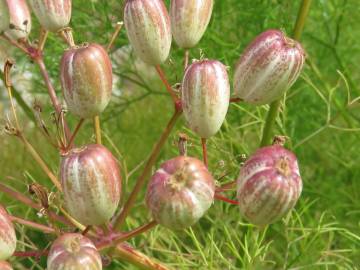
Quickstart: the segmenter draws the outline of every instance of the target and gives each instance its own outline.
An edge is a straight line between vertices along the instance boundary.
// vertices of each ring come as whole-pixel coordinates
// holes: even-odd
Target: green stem
[[[272,132],[280,106],[281,106],[281,99],[276,101],[275,101],[270,104],[270,108],[267,116],[265,125],[263,131],[262,139],[260,145],[262,146],[269,145],[271,142],[272,136]],[[302,0],[302,1],[297,18],[293,33],[293,37],[295,40],[299,40],[301,36],[310,7],[312,0]]]

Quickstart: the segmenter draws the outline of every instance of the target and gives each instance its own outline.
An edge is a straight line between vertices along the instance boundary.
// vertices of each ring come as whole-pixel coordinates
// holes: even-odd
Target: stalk
[[[167,91],[170,95],[171,96],[174,103],[176,105],[178,101],[178,98],[176,94],[167,80],[164,72],[161,68],[160,65],[158,65],[155,67],[158,74],[161,80],[165,86]]]
[[[102,144],[101,131],[101,127],[100,118],[99,116],[95,116],[93,119],[94,128],[96,140],[97,145],[98,144]]]
[[[10,218],[13,222],[24,225],[48,234],[56,233],[55,229],[52,228],[44,225],[40,224],[27,220],[14,216],[10,215]]]
[[[151,172],[151,170],[157,159],[162,148],[170,134],[183,110],[176,110],[162,134],[159,140],[156,144],[148,160],[142,173],[138,179],[133,190],[130,195],[130,196],[125,204],[123,209],[121,213],[115,222],[114,225],[115,230],[119,230],[126,218],[134,204],[137,196]]]
[[[206,167],[208,167],[208,162],[207,147],[207,139],[205,138],[201,138],[202,149],[203,155],[203,160]]]
[[[270,108],[268,113],[263,131],[261,142],[260,146],[265,146],[271,144],[272,138],[272,132],[278,113],[281,103],[281,99],[280,99],[270,104]],[[295,40],[299,40],[301,36],[310,7],[312,0],[302,0],[302,1],[298,14],[296,22],[293,33],[293,37]]]

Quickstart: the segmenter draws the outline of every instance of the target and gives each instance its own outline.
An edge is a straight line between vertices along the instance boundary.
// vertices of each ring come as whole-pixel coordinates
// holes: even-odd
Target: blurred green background
[[[297,154],[305,189],[294,211],[281,221],[260,231],[243,221],[236,206],[217,201],[205,217],[190,230],[175,232],[159,227],[130,241],[139,250],[176,269],[359,269],[360,261],[360,135],[360,110],[356,99],[360,94],[360,73],[358,68],[360,60],[360,6],[358,0],[314,0],[302,37],[302,43],[308,54],[308,60],[301,77],[288,93],[277,121],[275,134],[289,136],[287,146]],[[111,54],[116,79],[113,100],[101,117],[104,143],[118,157],[124,176],[124,201],[140,172],[144,161],[172,114],[171,101],[153,69],[139,62],[130,52],[124,28],[116,41]],[[234,65],[246,45],[257,35],[266,29],[277,28],[291,35],[301,0],[215,0],[213,16],[206,34],[196,48],[190,50],[191,58],[207,57],[217,59],[228,65],[231,80]],[[226,183],[236,178],[239,172],[242,154],[252,154],[259,144],[268,106],[256,107],[240,103],[230,105],[227,118],[220,132],[209,141],[210,169],[216,178],[226,175],[218,182]],[[71,26],[74,30],[76,42],[94,42],[107,45],[117,21],[122,21],[123,1],[74,0]],[[37,181],[51,189],[50,182],[26,152],[18,139],[0,133],[0,180],[27,194],[27,184]],[[43,107],[42,119],[54,130],[50,115],[52,111],[38,68],[16,49],[1,41],[0,46],[2,62],[6,54],[16,59],[17,65],[13,77],[15,88],[30,107],[36,99]],[[58,173],[59,157],[57,151],[50,146],[22,109],[18,106],[25,134],[54,171]],[[60,97],[59,64],[62,52],[66,47],[59,37],[51,33],[45,48],[45,61]],[[179,131],[190,135],[189,155],[201,157],[200,139],[188,130],[181,119],[162,152],[157,164],[177,155],[176,139]],[[183,51],[174,44],[169,60],[163,67],[171,84],[180,83],[183,73]],[[52,236],[45,236],[18,225],[19,251],[32,247],[44,248]],[[45,223],[44,218],[38,218],[36,212],[1,194],[1,200],[11,213]],[[128,229],[134,228],[150,219],[141,195],[127,222]],[[45,269],[45,260],[11,259],[17,269]],[[79,146],[94,140],[91,121],[86,121],[76,141]],[[0,110],[2,120],[8,114],[9,105],[5,89],[0,85]],[[136,269],[131,265],[118,260],[105,269]],[[37,39],[39,28],[35,17],[31,40]],[[67,118],[73,128],[78,119],[69,114]],[[235,192],[229,192],[227,196],[235,198]]]

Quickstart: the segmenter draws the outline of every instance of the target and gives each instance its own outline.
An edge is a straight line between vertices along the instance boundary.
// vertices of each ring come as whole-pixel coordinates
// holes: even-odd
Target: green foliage
[[[295,210],[282,221],[261,230],[253,227],[240,218],[237,207],[217,201],[207,215],[191,229],[176,233],[160,227],[134,239],[129,242],[145,253],[177,269],[359,269],[360,261],[360,163],[359,146],[360,114],[357,101],[351,102],[360,94],[358,65],[360,58],[359,32],[360,8],[357,0],[319,0],[313,2],[304,31],[302,42],[308,54],[308,59],[303,75],[289,92],[277,122],[276,133],[290,137],[287,146],[297,154],[304,183],[304,192]],[[120,160],[126,183],[125,193],[128,194],[141,170],[144,161],[172,113],[171,102],[159,80],[143,81],[132,73],[131,60],[129,65],[118,66],[113,72],[124,77],[131,77],[137,86],[133,91],[123,91],[121,95],[117,95],[102,117],[103,122],[104,142]],[[245,46],[258,34],[268,28],[279,28],[291,34],[301,0],[216,0],[213,17],[208,30],[197,48],[191,49],[191,58],[205,57],[218,59],[228,65],[232,75],[234,65]],[[258,146],[268,106],[256,107],[240,103],[231,105],[226,121],[219,133],[209,141],[210,169],[217,178],[226,175],[218,182],[225,183],[236,178],[240,169],[241,155],[253,152]],[[75,0],[74,4],[72,24],[77,42],[89,41],[104,44],[110,39],[115,22],[121,20],[123,1],[99,1]],[[26,183],[37,181],[49,187],[49,182],[15,138],[1,135],[0,180],[26,193]],[[59,158],[56,151],[47,144],[41,134],[33,128],[25,116],[21,119],[27,136],[56,173],[58,169]],[[52,33],[45,48],[45,60],[60,96],[60,86],[58,78],[59,61],[65,45]],[[158,163],[178,154],[175,143],[179,130],[191,135],[189,155],[201,157],[200,140],[186,128],[181,120],[161,154]],[[170,82],[174,84],[181,81],[183,52],[174,43],[170,61],[163,66]],[[20,249],[31,246],[43,249],[51,235],[45,239],[26,228],[18,226]],[[132,229],[150,219],[143,201],[139,201],[127,222],[127,228]],[[2,195],[2,202],[8,206],[9,211],[23,217],[28,216],[41,222],[35,212]],[[31,71],[35,73],[33,95],[46,100],[46,90],[35,66],[31,66]],[[92,126],[89,120],[82,129],[76,144],[83,144],[92,140]],[[16,260],[22,263],[29,269],[44,269],[44,261],[27,260]],[[129,43],[123,30],[113,46],[118,48]],[[107,269],[135,269],[122,262],[115,262]],[[50,102],[44,104],[43,117],[49,124]],[[19,66],[24,63],[24,56],[16,51],[16,58]],[[117,85],[120,90],[125,88],[126,80],[120,80]],[[68,115],[73,128],[78,119]],[[235,196],[234,192],[229,192],[228,196]],[[37,29],[31,37],[36,38]],[[3,95],[1,102],[7,102]]]

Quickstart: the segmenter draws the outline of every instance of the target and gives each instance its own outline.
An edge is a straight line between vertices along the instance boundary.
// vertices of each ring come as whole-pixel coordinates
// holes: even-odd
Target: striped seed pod
[[[60,177],[64,195],[64,200],[68,210],[73,217],[83,224],[88,225],[99,225],[103,224],[111,218],[115,212],[120,201],[121,187],[121,177],[119,168],[116,160],[111,153],[103,145],[93,144],[80,148],[72,149],[62,157],[60,169]]]
[[[170,15],[171,20],[172,32],[174,38],[179,47],[186,48],[192,48],[199,42],[206,30],[211,18],[213,7],[213,0],[171,0]]]
[[[180,156],[164,162],[152,177],[147,190],[146,199],[146,203],[152,214],[154,219],[160,224],[173,230],[183,229],[192,225],[198,221],[212,205],[214,199],[215,187],[214,179],[204,164],[200,160],[190,157]]]
[[[17,242],[15,230],[12,222],[8,214],[4,208],[4,207],[0,205],[0,260],[5,260],[12,256],[16,248],[16,240]]]
[[[71,0],[29,0],[31,7],[40,23],[46,30],[56,32],[65,27],[69,24],[71,17],[71,7],[72,3]]]
[[[285,36],[284,33],[278,30],[269,30],[259,35],[246,49],[239,60],[235,70],[234,81],[234,92],[236,97],[240,98],[246,102],[257,105],[261,105],[273,102],[281,97],[294,83],[300,74],[305,61],[305,53],[301,45],[296,41]]]
[[[12,266],[7,262],[5,261],[0,261],[0,269],[3,270],[13,270]]]
[[[192,63],[187,69],[184,76],[182,84],[182,101],[185,118],[190,128],[202,138],[208,138],[215,134],[220,128],[225,118],[229,106],[230,88],[226,67],[221,62],[214,60],[202,60]]]
[[[101,257],[98,251],[92,241],[80,234],[74,233],[66,233],[55,240],[51,247],[47,260],[47,270],[60,270],[71,269],[75,270],[79,269],[84,270],[102,270],[102,262]]]
[[[290,151],[279,145],[274,145],[261,148],[254,153],[245,163],[240,172],[237,182],[237,195],[241,214],[250,222],[256,225],[263,226],[275,222],[289,212],[295,205],[300,196],[302,189],[302,181],[300,175],[296,156]]]
[[[5,32],[6,36],[14,40],[25,39],[27,38],[31,30],[31,16],[27,5],[25,0],[0,0],[0,32]]]
[[[162,0],[127,0],[124,11],[124,21],[130,43],[138,57],[147,64],[156,65],[163,63],[167,58],[169,54],[172,40],[170,20],[167,10]]]
[[[82,118],[90,118],[100,114],[106,107],[111,99],[112,87],[112,67],[111,62],[107,53],[103,48],[103,47],[97,44],[85,44],[81,46],[68,49],[63,55],[61,62],[61,66],[60,75],[63,93],[67,105],[70,112]]]

